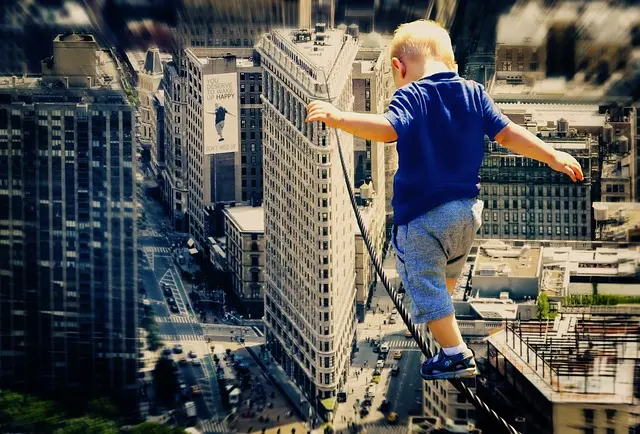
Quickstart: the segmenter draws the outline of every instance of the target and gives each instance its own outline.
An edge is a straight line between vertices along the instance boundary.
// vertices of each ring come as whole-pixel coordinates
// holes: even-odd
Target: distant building
[[[158,123],[164,123],[164,90],[160,87],[163,76],[163,66],[159,49],[155,48],[147,51],[144,63],[137,75],[137,85],[138,97],[140,102],[138,110],[139,116],[139,125],[137,133],[137,142],[150,153],[150,169],[156,177],[160,177],[165,165],[164,157],[165,145],[164,141],[158,138],[164,139],[164,130],[158,130]]]
[[[609,295],[632,296],[640,293],[640,285],[637,277],[640,273],[640,249],[636,248],[612,247],[598,247],[591,249],[564,247],[544,247],[542,255],[542,269],[540,285],[540,291],[561,302],[562,297],[577,295]]]
[[[134,130],[134,109],[127,100],[120,85],[116,63],[108,51],[101,49],[91,34],[60,34],[53,42],[53,56],[42,61],[42,76],[25,78],[5,77],[0,80],[0,270],[0,319],[0,388],[50,396],[55,394],[64,399],[85,402],[95,397],[111,396],[126,414],[137,413],[138,335],[138,290],[135,179],[136,160],[132,138]]]
[[[526,245],[519,248],[512,247],[498,240],[485,243],[478,250],[473,275],[473,293],[480,297],[498,298],[504,293],[508,294],[508,298],[515,300],[534,299],[538,296],[538,286],[541,270],[541,248],[532,248]]]
[[[489,336],[487,346],[490,369],[482,392],[499,398],[492,403],[500,406],[504,413],[522,415],[526,421],[526,432],[544,433],[633,432],[640,422],[637,412],[640,393],[637,382],[637,371],[640,364],[640,349],[637,337],[640,333],[640,316],[615,310],[599,311],[596,307],[585,314],[560,313],[555,321],[510,321],[504,330]]]
[[[265,256],[264,227],[264,211],[262,207],[238,206],[224,209],[226,242],[226,257],[228,269],[231,274],[231,283],[233,291],[243,305],[245,311],[253,318],[259,318],[263,316],[264,310],[264,278]]]
[[[485,146],[485,156],[480,172],[482,187],[479,198],[484,201],[483,226],[479,233],[482,238],[517,239],[591,240],[593,231],[589,210],[591,205],[593,185],[591,181],[597,172],[598,162],[592,158],[598,155],[598,137],[604,123],[604,117],[598,113],[598,106],[528,104],[499,104],[503,111],[512,121],[525,127],[555,148],[569,153],[575,157],[582,166],[585,182],[573,183],[568,176],[552,170],[546,165],[531,159],[514,154],[494,142],[486,141]]]
[[[640,204],[636,203],[594,203],[593,205],[596,224],[596,239],[606,241],[631,242],[636,243],[640,242]]]
[[[380,142],[373,142],[354,137],[354,180],[361,213],[369,236],[377,256],[381,257],[385,239],[387,188],[386,168],[387,144]],[[355,111],[367,113],[383,113],[386,107],[385,103],[391,90],[390,58],[386,46],[389,41],[376,33],[361,36],[360,48],[353,64],[352,77]],[[359,320],[363,320],[372,292],[372,285],[377,279],[376,273],[360,232],[356,227],[355,237],[356,259],[356,307]]]
[[[189,223],[188,214],[188,203],[187,176],[188,164],[185,132],[187,121],[187,94],[188,88],[175,62],[171,61],[164,64],[162,87],[164,88],[164,110],[165,114],[164,121],[165,154],[164,152],[165,169],[162,173],[161,189],[163,193],[163,201],[168,209],[172,225],[176,229],[187,232]]]
[[[616,75],[623,71],[631,55],[631,33],[640,16],[640,9],[634,6],[625,6],[602,2],[560,2],[550,7],[544,6],[541,1],[518,2],[509,13],[499,18],[497,29],[496,54],[496,79],[514,83],[551,77],[561,77],[578,85],[584,86],[605,84],[609,80],[620,79]]]

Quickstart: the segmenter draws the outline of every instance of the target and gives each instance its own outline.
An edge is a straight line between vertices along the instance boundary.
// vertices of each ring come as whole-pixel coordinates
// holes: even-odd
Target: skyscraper
[[[70,397],[79,402],[88,397],[111,395],[127,410],[135,409],[137,390],[137,328],[136,211],[134,189],[135,156],[132,149],[133,109],[127,102],[121,89],[114,60],[106,51],[101,51],[92,35],[66,34],[57,36],[53,44],[54,55],[43,62],[42,77],[5,77],[0,80],[0,387],[51,396]]]
[[[307,397],[312,405],[324,412],[332,411],[321,400],[333,397],[346,380],[350,354],[355,333],[355,273],[354,220],[347,191],[344,184],[335,134],[322,124],[305,124],[306,104],[315,99],[328,99],[342,109],[353,109],[352,66],[358,52],[358,41],[342,29],[328,29],[318,24],[315,32],[272,30],[258,43],[263,69],[263,130],[265,237],[267,261],[265,275],[265,317],[267,342],[272,354]],[[353,137],[339,132],[346,166],[353,167]]]

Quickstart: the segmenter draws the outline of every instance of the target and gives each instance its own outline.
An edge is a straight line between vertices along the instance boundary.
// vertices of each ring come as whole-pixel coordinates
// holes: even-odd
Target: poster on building
[[[238,152],[239,145],[238,96],[237,73],[225,73],[204,76],[203,108],[204,112],[204,154],[208,155],[232,152]]]

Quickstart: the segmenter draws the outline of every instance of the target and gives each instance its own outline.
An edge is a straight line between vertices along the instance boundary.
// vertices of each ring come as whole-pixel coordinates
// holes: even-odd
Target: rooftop
[[[507,324],[506,329],[490,336],[487,340],[536,388],[550,401],[556,403],[632,404],[634,400],[634,369],[639,360],[640,340],[640,315],[624,315],[614,311],[610,315],[590,313],[580,315],[563,313],[559,314],[554,321],[515,321]]]
[[[264,233],[264,211],[263,207],[239,206],[231,207],[225,208],[224,212],[228,217],[238,228],[241,232]]]
[[[640,203],[622,202],[594,202],[593,205],[595,218],[597,225],[597,236],[602,240],[606,240],[624,242],[640,242]]]
[[[508,245],[498,240],[492,240],[482,245],[478,250],[474,272],[474,276],[483,276],[487,277],[492,276],[498,277],[503,276],[507,277],[532,278],[537,276],[539,265],[541,248],[532,248],[527,245],[517,248]]]
[[[309,32],[308,38],[300,38],[300,42],[295,42],[297,30],[273,30],[271,33],[276,35],[279,40],[283,42],[287,49],[297,53],[305,60],[310,63],[312,68],[324,70],[327,74],[335,63],[342,49],[345,35],[345,31],[340,29],[331,29],[327,28],[323,33],[317,33]],[[322,38],[322,41],[317,40]]]
[[[605,120],[604,115],[599,113],[599,109],[598,105],[592,104],[552,104],[530,103],[518,103],[498,102],[497,105],[508,117],[510,113],[525,113],[531,116],[532,121],[536,122],[538,126],[545,127],[550,124],[555,126],[560,118],[564,118],[569,123],[569,128],[582,127],[600,127],[604,125]]]
[[[131,50],[124,52],[135,73],[139,73],[143,71],[147,57],[148,52],[154,52],[158,49],[154,50]],[[172,60],[171,54],[158,51],[156,52],[159,57],[160,62],[166,62]],[[154,66],[157,70],[157,57],[154,60],[156,64]]]

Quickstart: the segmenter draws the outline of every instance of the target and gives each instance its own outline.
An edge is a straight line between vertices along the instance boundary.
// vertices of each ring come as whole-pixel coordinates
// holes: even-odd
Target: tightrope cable
[[[344,158],[339,135],[337,129],[334,129],[343,174],[350,200],[357,222],[359,228],[375,269],[381,281],[407,327],[423,354],[428,358],[433,357],[422,334],[417,325],[413,323],[409,313],[401,301],[397,289],[392,286],[385,274],[383,269],[382,264],[375,251],[370,240],[368,232],[364,224],[357,205]],[[477,409],[496,422],[510,434],[521,434],[485,403],[470,389],[459,379],[449,379],[448,381]],[[326,87],[328,102],[332,103],[326,74],[324,74],[324,81]]]

